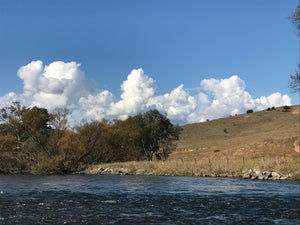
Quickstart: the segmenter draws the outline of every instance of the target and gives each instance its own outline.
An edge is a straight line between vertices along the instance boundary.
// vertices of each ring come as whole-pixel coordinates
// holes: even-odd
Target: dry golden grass
[[[126,168],[130,174],[135,174],[138,169],[144,170],[146,174],[159,175],[200,176],[240,176],[243,169],[262,170],[267,170],[279,172],[283,174],[291,174],[293,179],[300,180],[300,167],[299,154],[295,150],[295,145],[300,134],[300,130],[299,126],[300,122],[299,106],[292,106],[290,110],[286,111],[281,107],[271,111],[263,111],[223,118],[202,123],[184,125],[180,140],[176,142],[177,148],[169,157],[167,161],[113,163],[109,164],[97,165],[93,168],[89,168],[86,172],[97,171],[100,167],[105,168],[111,167],[115,173],[121,168]]]
[[[143,161],[137,162],[130,162],[114,163],[94,165],[86,170],[85,173],[98,173],[100,168],[104,169],[108,168],[112,169],[112,174],[118,174],[120,169],[125,169],[130,174],[136,174],[138,170],[142,170],[143,174],[165,176],[165,175],[174,176],[216,176],[241,177],[243,169],[249,169],[263,171],[275,171],[285,175],[291,174],[291,179],[298,180],[300,179],[300,163],[299,158],[290,158],[266,159],[260,158],[262,159],[236,160],[223,160],[219,159],[209,160],[199,160],[187,161],[181,160],[157,161],[147,162]]]
[[[290,110],[286,111],[281,107],[271,111],[262,111],[253,113],[234,116],[210,121],[203,123],[190,124],[182,126],[183,130],[179,141],[177,141],[177,150],[170,155],[169,159],[174,160],[182,158],[189,160],[205,158],[211,157],[241,159],[242,157],[247,158],[266,157],[279,158],[284,156],[291,157],[297,157],[295,150],[294,144],[300,134],[300,130],[299,126],[300,122],[299,106],[292,106]]]

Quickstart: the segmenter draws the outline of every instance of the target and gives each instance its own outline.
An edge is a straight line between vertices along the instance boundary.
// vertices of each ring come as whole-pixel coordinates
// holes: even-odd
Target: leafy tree
[[[54,155],[50,152],[47,146],[47,142],[50,134],[50,128],[49,124],[51,117],[47,109],[44,108],[34,107],[25,111],[23,115],[22,119],[25,132],[30,139],[32,141],[39,146],[41,150],[50,158]]]
[[[114,156],[113,161],[121,161],[140,160],[143,156],[139,150],[137,146],[141,136],[141,129],[138,124],[135,123],[132,118],[128,118],[128,119],[124,121],[120,120],[114,120],[112,125],[111,126],[112,132],[113,130],[113,135],[109,138],[111,139],[112,149],[114,153]]]
[[[139,114],[131,118],[140,126],[142,130],[142,134],[139,143],[140,148],[148,161],[152,161],[153,155],[154,153],[158,152],[161,147],[166,155],[171,151],[171,140],[179,138],[180,129],[172,124],[166,115],[161,114],[158,110],[154,109],[155,110],[150,110],[143,114]]]
[[[178,140],[182,129],[181,127],[177,125],[175,127],[172,123],[168,123],[167,127],[166,128],[168,129],[164,129],[165,134],[163,135],[162,136],[159,141],[159,145],[161,149],[163,157],[163,158],[165,161],[176,146],[173,142],[176,140]]]

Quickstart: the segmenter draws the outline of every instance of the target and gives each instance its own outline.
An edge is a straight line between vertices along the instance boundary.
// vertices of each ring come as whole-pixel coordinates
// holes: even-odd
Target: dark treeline
[[[120,120],[116,119],[112,121],[107,120],[87,122],[79,126],[70,127],[68,121],[69,110],[58,108],[51,112],[44,108],[34,107],[29,108],[22,106],[18,102],[14,102],[11,106],[2,108],[0,112],[0,173],[55,173],[59,174],[76,172],[81,170],[92,164],[127,161],[142,160],[151,160],[155,152],[159,158],[165,160],[174,148],[172,141],[178,139],[181,129],[178,125],[174,126],[167,117],[156,110],[150,110],[143,114],[138,114],[125,120]]]

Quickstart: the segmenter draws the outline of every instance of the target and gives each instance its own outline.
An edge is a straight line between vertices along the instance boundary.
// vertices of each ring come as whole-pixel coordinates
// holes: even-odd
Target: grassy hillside
[[[288,175],[288,179],[300,180],[300,161],[299,154],[295,150],[299,151],[300,121],[299,106],[292,106],[288,111],[281,107],[271,110],[245,114],[210,121],[202,123],[191,124],[182,126],[183,130],[179,141],[177,141],[177,148],[169,157],[166,161],[162,161],[156,160],[152,162],[138,161],[140,162],[128,162],[105,164],[94,165],[86,170],[85,173],[97,173],[108,170],[115,174],[140,174],[163,175],[198,176],[225,176],[242,177],[244,169],[251,169],[254,171],[275,171],[283,174]]]
[[[295,157],[299,154],[295,150],[294,144],[299,137],[300,131],[299,125],[300,121],[299,106],[291,106],[291,109],[287,110],[280,106],[274,110],[267,110],[223,118],[202,123],[189,124],[182,126],[183,130],[180,139],[177,143],[177,150],[171,154],[169,158],[171,160],[177,159],[190,160],[207,158],[228,159],[240,159],[267,158],[290,157]]]

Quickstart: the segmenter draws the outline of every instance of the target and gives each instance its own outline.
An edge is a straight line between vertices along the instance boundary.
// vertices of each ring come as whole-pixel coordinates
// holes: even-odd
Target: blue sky
[[[69,99],[53,106],[70,107],[88,117],[98,119],[105,116],[122,118],[140,111],[155,107],[171,115],[174,121],[181,123],[193,122],[225,116],[234,112],[242,113],[248,106],[258,110],[263,107],[288,103],[299,104],[298,94],[292,94],[288,88],[289,74],[294,72],[299,61],[299,38],[296,34],[296,27],[286,18],[291,15],[298,4],[298,0],[226,0],[162,0],[122,0],[102,1],[58,0],[34,1],[0,0],[0,98],[3,106],[10,98],[6,94],[14,92],[13,99],[21,99],[29,105],[33,103],[45,107],[42,103],[48,102],[41,97],[53,93],[38,82],[39,88],[25,91],[24,84],[33,80],[17,74],[20,68],[40,59],[43,68],[59,61],[64,66],[83,73],[81,81],[93,81],[81,88],[81,95],[70,99],[67,95],[61,96],[65,89],[57,92],[60,96]],[[219,88],[229,80],[233,89],[242,84],[242,92],[234,92],[233,95],[243,95],[249,93],[240,104],[248,99],[246,104],[240,106],[233,102],[234,97],[228,102],[221,102],[221,91],[231,93],[229,89]],[[117,103],[123,99],[121,95],[134,84],[139,85],[144,81],[150,92],[141,99]],[[105,90],[109,93],[102,102],[117,105],[117,109],[108,109],[108,105],[92,109],[86,107],[96,101]],[[128,97],[141,94],[137,88],[135,93],[124,94]],[[65,66],[71,62],[75,62],[80,65]],[[124,104],[135,108],[131,110],[124,108]],[[44,70],[38,77],[47,77]],[[204,80],[210,81],[210,84],[199,84]],[[134,74],[130,84],[128,74]],[[128,88],[120,88],[127,81]],[[267,98],[275,93],[281,93],[275,97]],[[214,115],[214,110],[225,111]],[[165,96],[175,91],[173,97]],[[175,98],[179,99],[184,95],[188,95],[177,102]],[[74,80],[76,75],[67,77]],[[258,101],[263,96],[268,99]],[[217,81],[212,88],[213,79]],[[191,107],[183,104],[195,104]],[[194,109],[197,115],[191,115]],[[182,105],[186,110],[180,111]],[[89,94],[91,103],[87,101]],[[214,99],[219,102],[213,104]],[[105,114],[98,113],[104,110]],[[144,70],[133,71],[140,68]],[[183,119],[189,116],[189,120]]]

